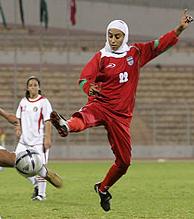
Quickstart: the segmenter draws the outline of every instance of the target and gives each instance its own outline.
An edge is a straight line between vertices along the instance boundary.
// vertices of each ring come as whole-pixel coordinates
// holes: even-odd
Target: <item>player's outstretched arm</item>
[[[181,31],[184,31],[189,25],[193,20],[193,19],[188,13],[188,9],[184,9],[184,10],[181,17],[179,25],[175,30],[175,31],[178,37],[181,33],[183,32]]]
[[[1,108],[0,109],[0,116],[4,117],[7,121],[14,125],[17,125],[18,123],[18,121],[15,115],[6,111]]]

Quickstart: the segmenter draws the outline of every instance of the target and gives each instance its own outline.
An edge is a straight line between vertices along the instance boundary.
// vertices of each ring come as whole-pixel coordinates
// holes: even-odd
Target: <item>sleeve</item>
[[[136,43],[135,46],[139,48],[140,52],[140,67],[144,66],[145,64],[167,50],[168,49],[177,43],[178,39],[178,38],[174,30],[169,32],[155,40],[144,43]]]
[[[22,104],[22,100],[21,100],[19,105],[16,111],[16,117],[17,119],[21,119],[22,106],[21,102]]]
[[[50,115],[52,111],[52,107],[48,99],[45,98],[43,104],[42,110],[43,118],[44,121],[50,120]]]
[[[96,76],[97,76],[97,72],[99,72],[100,65],[100,61],[101,53],[99,52],[97,53],[96,53],[94,57],[86,64],[81,73],[79,81],[80,88],[88,95],[89,90],[90,86],[90,83],[95,82]]]

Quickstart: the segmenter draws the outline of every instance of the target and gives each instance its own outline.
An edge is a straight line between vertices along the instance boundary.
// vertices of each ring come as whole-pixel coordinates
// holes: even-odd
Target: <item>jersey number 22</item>
[[[127,72],[123,72],[119,74],[119,80],[120,78],[119,83],[124,83],[128,81],[128,73]]]

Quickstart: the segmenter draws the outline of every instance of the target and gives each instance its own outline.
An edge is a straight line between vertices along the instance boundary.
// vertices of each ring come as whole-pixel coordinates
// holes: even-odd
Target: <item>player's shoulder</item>
[[[133,44],[129,44],[129,51],[132,49],[139,50],[139,43],[131,43]]]
[[[24,98],[21,98],[20,103],[22,103],[28,101],[26,97],[22,97]]]
[[[41,98],[39,99],[42,104],[45,105],[45,104],[48,105],[50,104],[50,102],[46,96],[41,96]]]
[[[46,96],[42,96],[42,94],[39,99],[41,100],[41,99],[45,100],[43,99],[47,99]]]
[[[97,52],[94,54],[95,59],[100,59],[101,57],[101,50]]]
[[[41,97],[37,100],[40,102],[49,102],[48,98],[45,96],[39,96]]]
[[[132,53],[135,54],[137,53],[138,54],[142,53],[141,52],[140,48],[137,43],[133,43],[129,45],[129,48],[128,55]]]

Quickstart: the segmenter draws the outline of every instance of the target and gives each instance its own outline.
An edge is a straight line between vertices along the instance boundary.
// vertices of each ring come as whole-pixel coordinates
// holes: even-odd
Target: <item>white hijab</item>
[[[125,53],[129,50],[129,46],[127,45],[129,32],[127,24],[124,21],[120,20],[114,20],[110,22],[107,27],[106,32],[106,39],[105,48],[104,46],[103,50],[108,53],[119,54],[123,54],[124,56],[124,52]],[[117,29],[121,31],[125,34],[122,45],[115,51],[112,50],[109,44],[108,39],[108,33],[109,29],[113,29],[111,28]]]

